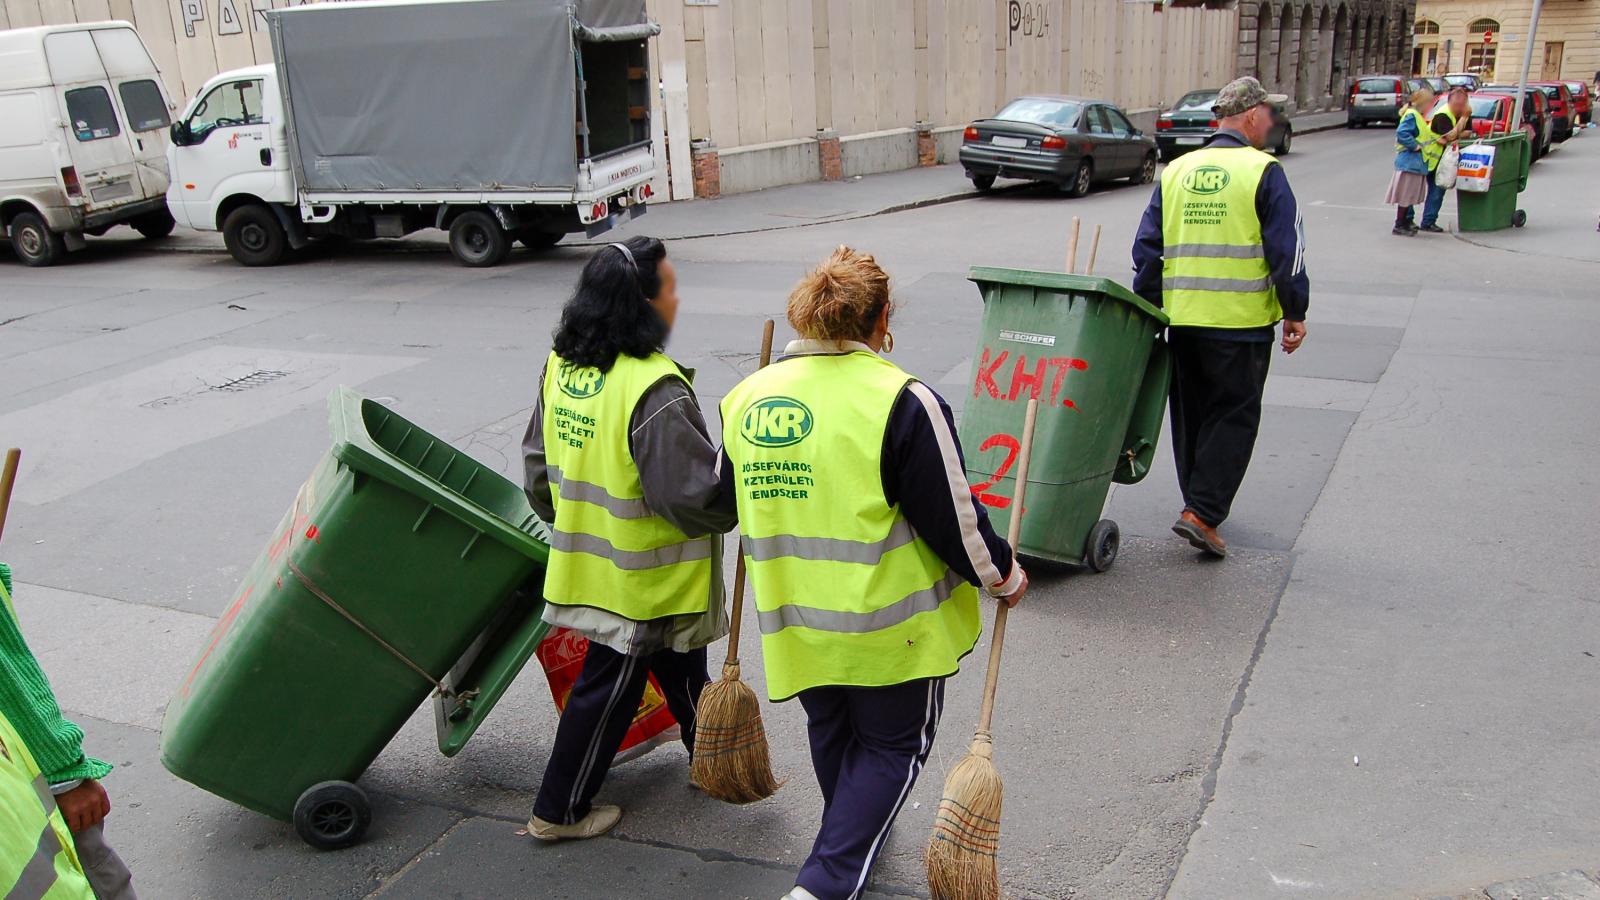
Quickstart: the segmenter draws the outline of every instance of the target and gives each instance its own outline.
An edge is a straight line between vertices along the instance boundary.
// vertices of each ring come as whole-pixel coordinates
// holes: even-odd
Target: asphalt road
[[[1002,869],[1008,897],[1406,897],[1457,894],[1505,879],[1594,864],[1600,790],[1600,668],[1591,513],[1600,497],[1588,452],[1600,441],[1593,390],[1600,368],[1586,338],[1596,323],[1593,173],[1600,137],[1582,135],[1536,166],[1524,231],[1471,237],[1389,235],[1390,136],[1376,130],[1302,137],[1285,163],[1304,210],[1314,296],[1306,348],[1274,359],[1262,438],[1226,534],[1236,551],[1225,563],[1205,563],[1167,530],[1181,507],[1164,447],[1147,482],[1115,490],[1107,509],[1125,533],[1122,560],[1106,575],[1042,572],[1012,622],[996,720],[999,764],[1007,782]],[[271,270],[244,270],[224,256],[105,240],[56,270],[25,270],[0,249],[0,445],[21,444],[26,457],[2,551],[16,569],[24,627],[93,752],[115,763],[109,832],[147,897],[779,897],[808,849],[819,811],[797,703],[765,709],[782,793],[750,808],[722,807],[687,788],[682,747],[670,746],[615,771],[601,797],[628,808],[615,836],[578,846],[536,847],[521,835],[555,719],[543,678],[526,672],[464,753],[448,761],[435,750],[431,709],[421,708],[363,779],[378,807],[369,840],[348,852],[315,853],[288,828],[176,781],[156,761],[162,711],[245,572],[329,442],[325,396],[347,383],[514,478],[519,440],[556,315],[590,249],[567,247],[484,271],[458,269],[436,242],[349,248]],[[1118,186],[1075,201],[1031,189],[866,218],[671,243],[684,302],[671,353],[699,373],[696,386],[706,411],[754,364],[762,318],[777,317],[796,277],[841,242],[873,251],[896,279],[895,360],[962,407],[981,308],[968,265],[1061,269],[1069,217],[1104,226],[1096,272],[1125,279],[1128,245],[1149,190]],[[964,752],[976,715],[981,665],[952,681],[941,737],[873,881],[880,896],[921,895],[920,854],[945,772]],[[948,192],[949,169],[863,184],[859,191]],[[787,192],[802,223],[823,195]],[[632,228],[672,225],[668,208]]]

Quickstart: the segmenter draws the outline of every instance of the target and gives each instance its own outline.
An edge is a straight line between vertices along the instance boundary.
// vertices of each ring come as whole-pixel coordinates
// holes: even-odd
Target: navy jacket
[[[1298,205],[1281,165],[1274,163],[1264,171],[1256,197],[1256,209],[1262,228],[1264,253],[1285,319],[1304,322],[1309,305],[1309,282],[1304,263],[1304,229]],[[1161,188],[1158,181],[1140,224],[1133,249],[1134,292],[1157,306],[1162,304],[1162,257],[1163,245]],[[1205,336],[1249,340],[1271,340],[1271,329],[1197,329],[1193,332],[1206,332]],[[1221,129],[1207,141],[1207,147],[1242,147],[1248,144],[1242,134],[1230,129]]]

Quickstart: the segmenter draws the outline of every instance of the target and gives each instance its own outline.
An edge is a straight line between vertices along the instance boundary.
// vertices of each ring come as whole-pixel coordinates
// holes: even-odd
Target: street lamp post
[[[1521,124],[1521,116],[1528,77],[1534,50],[1535,41],[1543,0],[1534,0],[1526,43],[1523,63],[1520,75],[1509,128],[1519,128]]]

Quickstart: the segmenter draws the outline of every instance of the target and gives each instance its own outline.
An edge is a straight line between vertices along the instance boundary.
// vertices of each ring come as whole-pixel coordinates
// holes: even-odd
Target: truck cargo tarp
[[[659,34],[660,26],[651,22],[646,17],[644,0],[577,0],[575,30],[580,40],[594,42],[640,40]]]
[[[307,192],[456,191],[573,188],[576,183],[576,85],[573,49],[574,18],[568,0],[468,0],[464,2],[380,4],[313,4],[268,13],[296,160]],[[630,23],[614,21],[621,7],[636,7],[642,20],[642,2],[591,0],[584,6],[597,5],[601,28]]]

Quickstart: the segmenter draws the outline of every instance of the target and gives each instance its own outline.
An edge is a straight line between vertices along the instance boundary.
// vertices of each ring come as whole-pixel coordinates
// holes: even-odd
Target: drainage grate
[[[280,370],[258,370],[218,385],[208,386],[210,391],[239,392],[262,386],[287,376],[292,373]]]

